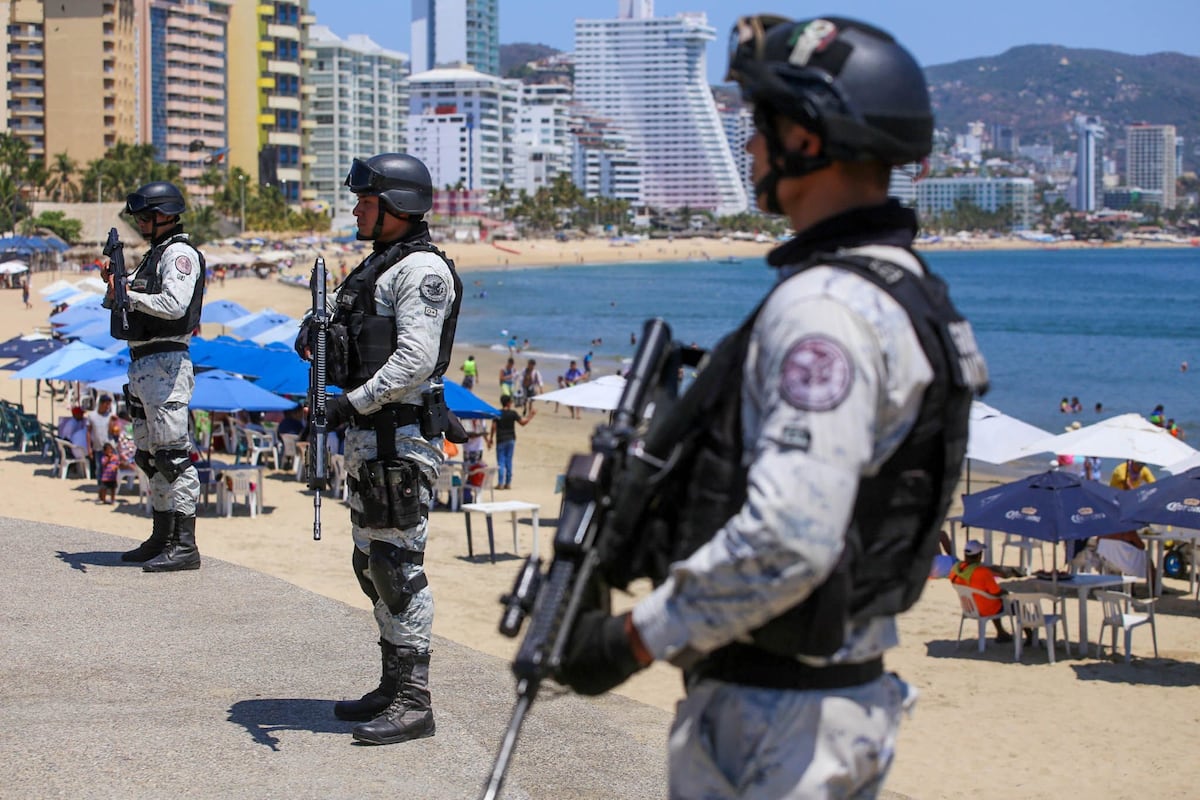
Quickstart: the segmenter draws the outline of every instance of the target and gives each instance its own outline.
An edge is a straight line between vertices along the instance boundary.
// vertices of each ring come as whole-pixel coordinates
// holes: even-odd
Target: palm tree
[[[55,201],[66,202],[76,202],[80,195],[79,189],[74,183],[74,178],[78,165],[65,151],[55,155],[49,169],[49,180],[47,186],[48,193]]]

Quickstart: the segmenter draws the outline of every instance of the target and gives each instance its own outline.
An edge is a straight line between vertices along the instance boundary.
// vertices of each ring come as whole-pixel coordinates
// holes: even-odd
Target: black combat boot
[[[418,655],[411,648],[397,648],[400,666],[399,691],[379,717],[369,722],[356,726],[353,730],[353,739],[368,744],[390,744],[432,736],[436,733],[428,684],[429,654]]]
[[[379,643],[381,651],[382,671],[379,686],[357,700],[336,702],[334,706],[334,715],[339,719],[359,722],[372,720],[386,709],[398,692],[401,669],[399,648],[381,639]]]
[[[195,517],[176,513],[174,529],[166,547],[160,555],[143,565],[143,572],[167,572],[199,569],[201,564],[200,556],[195,541]]]
[[[158,556],[165,548],[167,543],[173,532],[175,523],[175,514],[171,511],[163,511],[153,510],[152,535],[135,549],[122,554],[121,560],[125,562],[146,562]]]

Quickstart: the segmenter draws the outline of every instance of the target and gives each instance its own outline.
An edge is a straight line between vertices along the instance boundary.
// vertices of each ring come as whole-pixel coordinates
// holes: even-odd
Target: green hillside
[[[1200,141],[1200,58],[1174,53],[1133,56],[1110,51],[1068,48],[1054,45],[1018,46],[996,56],[972,59],[929,67],[927,72],[939,126],[957,131],[972,120],[1011,125],[1025,142],[1050,142],[1063,147],[1071,138],[1070,122],[1075,114],[1099,115],[1109,130],[1109,149],[1123,134],[1119,128],[1137,121],[1177,125],[1178,133],[1186,138],[1185,169],[1196,169],[1196,151]]]

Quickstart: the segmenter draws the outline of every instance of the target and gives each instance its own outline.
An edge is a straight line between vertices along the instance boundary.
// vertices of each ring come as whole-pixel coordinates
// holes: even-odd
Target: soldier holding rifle
[[[577,616],[557,678],[584,694],[606,692],[658,658],[683,667],[687,690],[669,739],[671,798],[874,797],[890,767],[901,712],[915,696],[906,683],[883,667],[883,653],[898,643],[895,616],[912,605],[921,591],[965,453],[970,399],[986,386],[986,369],[968,323],[956,313],[941,282],[912,250],[917,224],[914,213],[887,198],[891,167],[922,161],[931,151],[933,117],[923,73],[911,55],[885,32],[839,17],[804,21],[757,15],[740,19],[734,28],[728,71],[753,109],[756,132],[749,141],[757,203],[762,210],[787,215],[797,234],[768,256],[780,278],[754,314],[715,349],[670,414],[655,414],[645,438],[650,443],[660,426],[682,427],[645,512],[628,531],[616,530],[600,572],[615,586],[645,574],[657,587],[627,615],[587,609]]]
[[[332,318],[328,327],[326,378],[345,393],[327,397],[324,423],[330,430],[348,422],[345,444],[354,546],[352,567],[364,593],[372,600],[379,629],[382,666],[380,685],[359,699],[334,704],[337,718],[363,722],[352,731],[355,739],[368,744],[390,744],[433,735],[435,728],[428,682],[433,602],[423,565],[433,484],[442,461],[442,435],[451,429],[451,418],[443,400],[441,377],[449,364],[462,287],[450,260],[432,244],[423,215],[432,208],[433,189],[429,172],[419,160],[405,154],[390,153],[354,160],[345,184],[359,197],[354,210],[360,239],[373,241],[372,253],[340,284],[331,303]],[[311,314],[302,326],[295,348],[304,358],[313,356]]]
[[[179,218],[186,208],[181,191],[169,182],[158,181],[144,185],[127,196],[125,213],[131,215],[150,248],[131,275],[125,276],[122,248],[113,231],[106,249],[111,263],[103,274],[110,287],[104,304],[113,310],[112,336],[129,341],[130,361],[126,398],[133,424],[136,463],[149,477],[152,509],[152,535],[138,547],[122,555],[122,561],[142,562],[144,572],[165,572],[199,569],[201,561],[195,540],[195,518],[199,492],[199,476],[189,457],[188,408],[194,387],[194,373],[188,350],[192,333],[199,325],[205,282],[204,256],[190,243]]]

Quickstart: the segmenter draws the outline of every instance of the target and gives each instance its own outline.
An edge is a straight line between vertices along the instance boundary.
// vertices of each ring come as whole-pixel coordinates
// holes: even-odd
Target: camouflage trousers
[[[900,718],[915,702],[916,691],[892,673],[860,686],[834,690],[806,691],[766,689],[707,680],[689,688],[687,697],[678,705],[669,746],[670,797],[679,800],[752,800],[759,797],[774,800],[824,800],[877,797],[891,764]]]
[[[418,425],[399,427],[395,434],[397,457],[415,463],[419,468],[424,479],[420,487],[420,503],[424,512],[420,524],[408,529],[384,528],[365,528],[352,523],[352,533],[355,547],[369,555],[371,541],[383,541],[405,550],[423,553],[428,535],[428,511],[432,503],[432,488],[444,457],[440,448],[441,440],[427,441],[420,434]],[[374,613],[382,639],[395,645],[414,649],[419,653],[429,653],[434,607],[431,588],[427,586],[414,595],[403,612],[395,615],[382,600],[375,603]],[[378,453],[375,430],[349,427],[345,436],[345,462],[348,475],[357,476],[363,463],[376,459]],[[425,569],[421,565],[405,564],[401,568],[406,581]],[[363,512],[363,501],[359,494],[351,490],[349,501],[352,511]]]
[[[194,387],[193,365],[187,352],[167,352],[150,355],[131,361],[129,368],[129,390],[144,406],[145,419],[133,418],[133,437],[137,449],[147,451],[152,455],[160,450],[191,450],[188,431],[189,405]],[[153,509],[157,511],[173,511],[188,516],[194,516],[199,498],[199,477],[194,467],[188,467],[172,483],[159,471],[150,478],[150,496]]]

